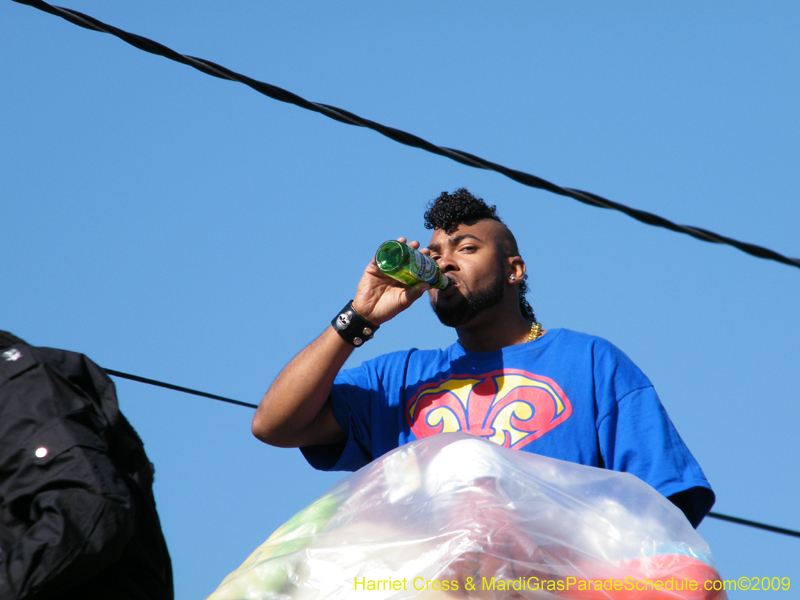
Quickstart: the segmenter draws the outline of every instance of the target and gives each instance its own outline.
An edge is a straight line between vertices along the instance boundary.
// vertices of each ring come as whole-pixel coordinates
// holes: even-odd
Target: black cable
[[[167,383],[108,369],[104,369],[108,374],[152,385],[166,388],[200,396],[214,399],[242,406],[254,408],[258,408],[257,405],[231,399]],[[800,537],[800,532],[792,530],[764,524],[753,521],[725,515],[713,512],[709,512],[707,516],[735,523],[796,537]]]
[[[764,524],[753,521],[730,516],[714,512],[709,512],[707,516],[726,521],[757,528],[773,532],[800,538],[800,531],[796,531],[788,529]]]
[[[751,255],[800,268],[800,259],[786,257],[776,252],[763,247],[735,240],[698,227],[680,225],[654,214],[625,206],[592,193],[559,186],[527,173],[499,165],[463,151],[437,146],[412,134],[362,118],[346,110],[323,104],[308,101],[288,91],[237,73],[210,61],[180,54],[155,41],[118,29],[79,12],[50,5],[40,0],[13,0],[60,17],[84,28],[111,34],[140,49],[193,67],[212,76],[242,83],[271,98],[317,112],[341,122],[374,130],[397,142],[443,156],[472,167],[495,171],[527,186],[566,196],[590,205],[619,211],[641,222],[688,235],[707,242],[729,245]]]
[[[220,396],[175,385],[109,369],[104,369],[105,372],[111,375],[135,381],[178,391],[199,396],[205,397],[237,405],[252,408],[258,408],[257,405],[227,398]]]

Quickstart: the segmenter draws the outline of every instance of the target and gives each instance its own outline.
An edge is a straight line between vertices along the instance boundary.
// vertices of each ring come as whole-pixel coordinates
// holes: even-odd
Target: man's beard
[[[446,326],[457,327],[470,321],[481,312],[498,304],[504,296],[504,280],[500,275],[488,288],[472,293],[464,294],[458,302],[446,307],[436,305],[432,299],[431,306],[441,323]]]

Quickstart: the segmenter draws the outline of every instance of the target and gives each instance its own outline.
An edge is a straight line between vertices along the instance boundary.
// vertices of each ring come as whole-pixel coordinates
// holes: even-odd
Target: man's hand
[[[366,269],[359,283],[353,304],[356,311],[363,317],[375,325],[380,325],[391,319],[410,306],[430,288],[430,284],[424,282],[413,286],[409,286],[387,276],[379,270],[373,258]],[[407,242],[406,237],[401,237],[396,240],[406,244],[410,247],[416,249],[420,249],[420,243],[416,241]],[[424,254],[429,254],[429,250],[425,248],[418,251]]]
[[[264,442],[281,447],[293,447],[344,443],[348,438],[334,417],[331,404],[327,401],[335,378],[354,348],[342,339],[330,325],[319,337],[297,355],[281,372],[267,391],[254,416],[252,427],[253,434]],[[427,283],[407,286],[380,273],[373,258],[361,278],[353,304],[356,312],[375,325],[380,325],[407,308],[431,286]],[[413,241],[407,245],[418,250],[419,242]],[[406,238],[402,237],[397,240],[406,244]],[[428,250],[423,248],[422,253],[429,254]]]

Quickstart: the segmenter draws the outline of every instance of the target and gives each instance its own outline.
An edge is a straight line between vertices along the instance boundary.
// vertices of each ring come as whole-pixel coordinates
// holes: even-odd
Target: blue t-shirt
[[[553,329],[535,342],[516,345],[486,353],[468,352],[458,342],[443,350],[411,350],[383,355],[356,368],[340,371],[330,396],[335,418],[349,438],[340,454],[329,447],[304,448],[304,454],[313,467],[325,470],[357,470],[376,458],[408,442],[439,433],[458,431],[480,436],[504,446],[585,465],[607,468],[634,474],[667,497],[694,488],[702,488],[698,509],[701,519],[713,503],[713,493],[701,469],[672,424],[649,380],[622,351],[603,339],[563,329]]]

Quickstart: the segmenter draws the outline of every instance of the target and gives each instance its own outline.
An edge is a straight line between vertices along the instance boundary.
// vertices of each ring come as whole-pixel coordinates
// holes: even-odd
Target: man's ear
[[[507,258],[507,280],[511,283],[521,282],[526,272],[526,266],[524,260],[519,256],[511,256]]]

